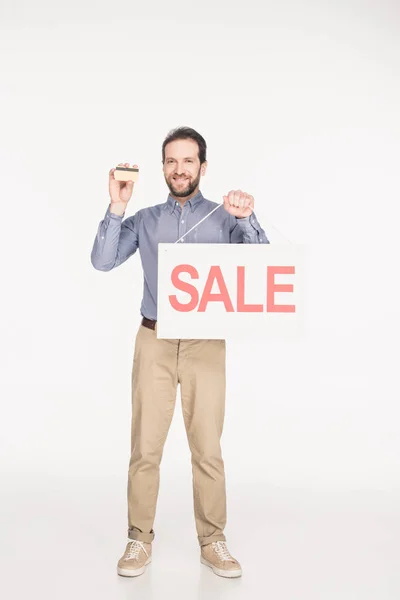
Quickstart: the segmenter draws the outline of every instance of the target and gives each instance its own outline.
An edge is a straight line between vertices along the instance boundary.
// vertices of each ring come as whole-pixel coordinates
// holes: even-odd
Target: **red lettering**
[[[208,302],[221,301],[224,303],[226,312],[234,312],[234,308],[231,301],[221,270],[219,266],[211,266],[209,274],[204,289],[202,297],[198,308],[198,312],[205,312]],[[216,280],[220,291],[220,293],[212,294],[211,290],[213,286],[214,280]]]
[[[209,302],[223,302],[226,312],[235,312],[220,266],[211,266],[205,285],[203,293],[199,304],[199,293],[195,286],[180,279],[181,273],[188,273],[192,279],[199,279],[199,273],[194,266],[186,264],[176,265],[171,274],[171,281],[176,289],[189,294],[190,300],[186,303],[179,302],[176,295],[168,295],[169,301],[173,309],[179,312],[191,312],[198,306],[198,312],[205,312]],[[281,274],[295,274],[295,266],[267,266],[267,302],[266,311],[274,313],[294,313],[296,309],[295,305],[281,305],[275,304],[275,294],[280,292],[293,293],[294,289],[293,284],[276,284],[274,275]],[[237,312],[263,312],[263,304],[245,304],[245,266],[237,266]],[[215,281],[219,289],[218,293],[211,293]]]
[[[263,312],[263,304],[245,304],[245,267],[241,266],[237,266],[237,312]]]
[[[185,304],[180,303],[177,299],[176,295],[169,295],[169,300],[172,307],[179,312],[189,312],[195,309],[199,300],[199,295],[197,289],[192,285],[179,279],[179,275],[184,272],[187,272],[192,278],[196,279],[200,278],[198,272],[193,266],[185,264],[175,266],[171,274],[171,281],[175,288],[179,290],[187,293],[191,296],[191,300]]]
[[[267,312],[279,312],[286,313],[295,312],[295,305],[276,305],[274,296],[276,292],[293,292],[293,284],[275,284],[275,274],[295,274],[295,266],[267,266]]]

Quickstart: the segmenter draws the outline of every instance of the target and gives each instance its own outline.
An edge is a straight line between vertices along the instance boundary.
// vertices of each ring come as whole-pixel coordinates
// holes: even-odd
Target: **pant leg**
[[[226,492],[224,466],[220,443],[223,427],[225,408],[226,374],[225,369],[226,355],[225,340],[180,340],[178,359],[178,377],[181,387],[182,409],[192,459],[194,512],[199,544],[204,545],[214,541],[225,540],[224,530],[226,523]]]
[[[159,473],[163,450],[174,411],[177,388],[177,358],[178,340],[157,339],[156,332],[141,325],[136,336],[132,376],[131,456],[129,465],[128,486],[128,538],[151,542],[154,538],[153,526],[159,489]]]

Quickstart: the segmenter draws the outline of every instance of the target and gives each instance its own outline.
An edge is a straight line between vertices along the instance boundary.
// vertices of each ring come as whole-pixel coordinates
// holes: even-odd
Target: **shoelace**
[[[143,543],[137,540],[131,540],[128,552],[126,559],[137,559],[139,555],[140,550],[143,550],[145,553],[147,557],[149,555],[148,554],[144,547]]]
[[[224,541],[215,541],[217,542],[212,542],[212,546],[216,553],[218,557],[222,560],[228,560],[235,561],[235,560],[230,554]]]

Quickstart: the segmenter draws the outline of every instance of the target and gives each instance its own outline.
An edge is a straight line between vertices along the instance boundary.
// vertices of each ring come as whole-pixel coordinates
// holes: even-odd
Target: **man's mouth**
[[[175,181],[177,183],[183,183],[187,181],[188,179],[189,178],[173,177],[173,181]]]

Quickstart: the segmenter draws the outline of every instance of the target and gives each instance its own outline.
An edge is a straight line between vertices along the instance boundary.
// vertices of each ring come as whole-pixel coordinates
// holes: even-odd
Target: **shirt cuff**
[[[249,215],[249,216],[241,218],[235,217],[236,221],[241,229],[246,230],[250,230],[250,231],[254,229],[252,225],[252,221],[253,221],[252,215]]]

